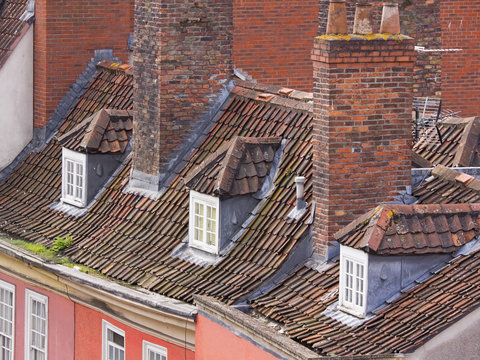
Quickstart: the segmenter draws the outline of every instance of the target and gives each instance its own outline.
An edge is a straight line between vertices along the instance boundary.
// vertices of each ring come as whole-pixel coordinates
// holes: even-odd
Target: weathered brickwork
[[[318,0],[262,0],[234,0],[234,57],[235,67],[244,70],[256,80],[261,83],[279,85],[306,91],[312,91],[312,65],[310,58],[313,38],[317,34],[318,22]]]
[[[227,0],[203,0],[191,1],[157,0],[147,1],[137,0],[135,8],[134,94],[134,135],[133,139],[134,159],[134,171],[155,177],[159,174],[173,152],[178,149],[188,136],[198,120],[207,112],[233,73],[232,52],[232,37],[233,27],[232,2]]]
[[[462,111],[461,116],[480,116],[480,110],[480,16],[480,0],[441,0],[442,47],[447,49],[458,48],[464,49],[460,52],[442,53],[442,96],[445,107]]]
[[[329,241],[333,240],[334,233],[357,217],[380,203],[391,200],[400,191],[410,184],[410,160],[412,85],[413,68],[415,60],[414,41],[406,39],[365,39],[353,38],[346,40],[326,36],[316,38],[312,56],[314,71],[314,197],[316,204],[316,213],[314,231],[315,252],[325,256]]]
[[[398,0],[401,28],[401,33],[413,37],[417,46],[422,46],[429,49],[441,49],[440,8],[440,0]],[[415,66],[413,91],[415,96],[429,96],[440,95],[441,91],[441,53],[437,52],[419,52]],[[329,0],[320,0],[319,23],[319,35],[325,34],[327,20]],[[374,32],[378,32],[381,19],[382,9],[384,1],[371,1],[372,7],[372,12],[373,28]],[[347,16],[349,27],[349,32],[352,32],[353,28],[356,0],[346,0]]]
[[[94,50],[107,48],[113,50],[114,56],[118,57],[124,62],[128,61],[127,46],[128,35],[133,31],[133,0],[122,1],[114,0],[94,0],[90,1],[78,0],[36,0],[35,5],[34,64],[34,127],[43,128],[58,104],[94,55]]]

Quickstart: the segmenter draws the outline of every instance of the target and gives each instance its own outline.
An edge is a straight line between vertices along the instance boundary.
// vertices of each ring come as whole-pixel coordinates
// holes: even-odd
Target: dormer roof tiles
[[[254,137],[243,137],[235,136],[230,142],[226,143],[206,159],[194,169],[193,169],[185,180],[186,185],[190,188],[201,193],[234,196],[254,193],[260,190],[273,165],[275,153],[280,146],[281,142],[281,137],[258,138]]]
[[[132,117],[133,119],[133,112],[128,110],[102,109],[93,115],[87,118],[72,129],[58,138],[58,140],[62,146],[70,150],[89,153],[123,153],[125,150],[131,137],[133,126]]]
[[[424,205],[388,205],[380,206],[357,219],[335,234],[335,238],[343,245],[382,255],[428,254],[441,253],[453,253],[480,234],[480,207],[473,204],[428,204]]]

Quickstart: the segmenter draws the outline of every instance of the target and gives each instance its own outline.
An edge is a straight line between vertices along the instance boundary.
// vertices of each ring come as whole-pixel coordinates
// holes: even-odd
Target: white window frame
[[[62,201],[69,204],[81,207],[85,207],[87,199],[87,155],[74,151],[62,147]],[[82,196],[80,197],[67,193],[67,162],[71,161],[75,164],[81,164],[83,167],[83,173],[81,174],[82,178],[80,186],[82,189]],[[76,180],[76,172],[74,172],[74,183]]]
[[[340,280],[339,303],[339,308],[349,313],[358,317],[365,317],[366,313],[368,282],[368,254],[360,250],[341,245],[340,250]],[[354,278],[350,285],[352,285],[347,290],[347,261],[353,263],[353,273],[352,275]],[[360,285],[363,285],[362,289],[359,289],[359,284],[356,280],[358,276],[358,266],[363,266],[363,273],[360,277],[363,281]],[[347,299],[346,295],[348,290],[350,290],[352,300]],[[360,293],[360,298],[356,297],[357,293]]]
[[[190,190],[189,219],[189,242],[190,246],[215,254],[218,254],[220,245],[220,236],[219,232],[220,226],[220,202],[219,198],[207,195]],[[216,240],[214,245],[210,245],[206,243],[207,224],[206,207],[208,206],[216,209],[216,225],[214,231]],[[199,241],[195,239],[195,205],[198,204],[204,206],[205,212],[203,223],[203,232],[205,241]]]
[[[10,352],[9,360],[13,360],[15,355],[14,352],[15,346],[15,298],[16,300],[15,293],[15,285],[6,282],[0,279],[0,290],[3,290],[12,294],[12,303],[11,307],[12,309],[11,320],[5,318],[0,315],[0,321],[11,322],[11,334],[5,333],[4,329],[0,331],[0,358],[2,355],[4,346],[3,346],[1,341],[2,337],[10,338],[11,342],[11,348],[6,350]],[[11,305],[3,303],[0,296],[0,306],[9,306]],[[0,328],[4,328],[2,325]],[[4,359],[7,360],[7,358]]]
[[[31,319],[32,315],[32,301],[36,301],[44,305],[45,305],[45,334],[41,334],[45,336],[45,347],[42,349],[37,349],[44,353],[44,360],[48,360],[48,297],[28,289],[26,289],[25,292],[25,356],[25,360],[34,360],[30,355],[30,345],[32,338],[32,323]]]
[[[108,334],[108,330],[109,330],[123,337],[123,342],[124,342],[123,346],[124,360],[126,356],[126,350],[125,331],[113,325],[105,320],[102,320],[102,360],[108,360],[108,353],[109,341],[107,336]],[[114,347],[118,347],[118,345],[114,343]]]
[[[142,359],[145,360],[150,360],[149,353],[150,352],[160,355],[161,359],[162,360],[166,360],[168,359],[167,354],[167,350],[165,347],[148,342],[144,340],[143,341],[143,354]]]

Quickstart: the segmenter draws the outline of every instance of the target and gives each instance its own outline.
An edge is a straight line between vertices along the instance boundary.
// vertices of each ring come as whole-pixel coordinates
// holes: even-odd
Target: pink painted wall
[[[195,349],[196,360],[242,360],[246,359],[265,360],[272,360],[277,358],[261,349],[250,342],[236,335],[228,329],[205,317],[200,314],[197,317],[195,343]]]
[[[143,340],[165,347],[167,350],[169,360],[195,360],[195,353],[182,347],[171,344],[165,341],[143,333],[119,322],[96,311],[79,304],[75,304],[75,330],[76,334],[75,343],[75,360],[88,360],[101,359],[102,349],[101,350],[102,338],[102,319],[107,321],[111,324],[125,331],[125,345],[126,359],[138,360],[142,359],[142,352]]]
[[[0,272],[0,279],[11,284],[15,285],[15,323],[14,356],[15,360],[23,360],[25,349],[25,288],[34,291],[48,297],[48,358],[54,360],[58,359],[65,360],[74,360],[74,303],[65,297],[56,294],[25,283],[17,279],[4,274]]]

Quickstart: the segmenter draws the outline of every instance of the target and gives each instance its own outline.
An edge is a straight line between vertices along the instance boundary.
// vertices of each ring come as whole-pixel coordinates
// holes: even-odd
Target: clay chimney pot
[[[357,3],[356,8],[353,33],[356,34],[370,34],[373,32],[373,28],[371,18],[371,10],[372,8],[370,3],[366,2],[360,2],[362,3]]]
[[[400,34],[400,26],[399,15],[398,4],[390,2],[388,3],[384,3],[383,8],[380,30],[381,33]]]
[[[326,34],[347,34],[348,32],[347,25],[347,21],[345,0],[330,0],[328,16]]]

